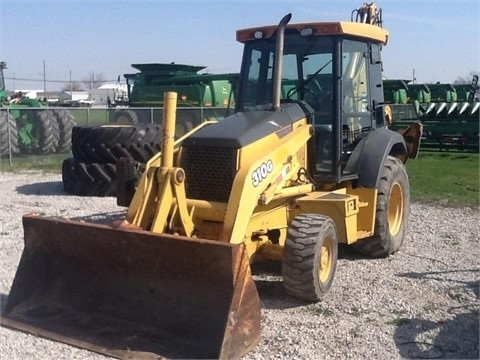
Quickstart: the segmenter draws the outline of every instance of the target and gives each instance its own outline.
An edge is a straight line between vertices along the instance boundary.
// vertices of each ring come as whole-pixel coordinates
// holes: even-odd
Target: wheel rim
[[[333,244],[332,239],[329,237],[325,238],[320,250],[319,269],[319,278],[322,283],[327,282],[330,277],[332,272],[333,254]]]
[[[115,123],[121,125],[126,125],[131,124],[131,123],[130,119],[126,116],[125,115],[121,115],[116,119]]]
[[[404,208],[403,199],[403,190],[399,183],[395,183],[392,187],[390,195],[389,203],[388,220],[389,230],[391,235],[393,236],[397,235],[401,228],[403,219],[403,206]]]

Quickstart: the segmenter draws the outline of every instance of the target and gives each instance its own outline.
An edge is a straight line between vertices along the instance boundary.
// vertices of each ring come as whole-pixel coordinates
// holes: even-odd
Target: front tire
[[[119,110],[115,110],[114,114],[114,118],[113,122],[119,125],[126,125],[135,124],[139,123],[139,118],[136,112],[132,110],[125,109],[121,109]]]
[[[62,110],[53,110],[53,112],[56,117],[58,122],[59,132],[59,141],[58,146],[56,150],[59,153],[65,153],[71,151],[71,135],[73,127],[76,126],[73,115],[67,110],[60,109]]]
[[[410,191],[408,178],[405,167],[401,160],[395,157],[388,156],[381,171],[378,189],[376,214],[375,223],[375,230],[373,236],[359,241],[353,244],[358,251],[372,257],[386,257],[398,251],[401,247],[403,243],[407,227],[410,210]]]
[[[11,154],[18,154],[20,151],[19,146],[18,131],[16,122],[14,118],[5,110],[1,110],[0,113],[0,158],[7,157]]]
[[[325,216],[314,214],[303,214],[296,217],[291,223],[289,227],[285,244],[282,271],[284,286],[286,290],[290,295],[304,300],[313,301],[321,300],[329,290],[333,282],[338,254],[338,241],[336,228],[333,220]]]
[[[39,155],[55,153],[58,147],[60,134],[59,133],[59,127],[55,114],[50,110],[39,110],[34,112],[34,134],[36,141],[37,146],[34,150],[34,153]]]

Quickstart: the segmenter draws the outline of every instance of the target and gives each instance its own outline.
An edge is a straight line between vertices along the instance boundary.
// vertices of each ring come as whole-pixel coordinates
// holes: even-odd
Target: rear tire
[[[13,155],[20,152],[19,146],[18,133],[17,125],[15,119],[5,110],[1,110],[0,113],[0,158],[9,157],[10,153]]]
[[[407,227],[410,209],[410,194],[408,177],[406,171],[405,166],[400,159],[390,156],[388,156],[381,171],[377,199],[377,204],[374,236],[355,242],[352,246],[362,253],[374,257],[386,257],[398,251],[401,247],[403,243]]]
[[[36,140],[36,147],[32,150],[36,154],[48,154],[55,153],[58,146],[59,140],[59,128],[58,123],[55,116],[51,110],[39,110],[34,113],[34,120],[33,134]]]
[[[328,217],[315,214],[303,214],[296,217],[289,226],[284,249],[284,254],[282,266],[282,271],[284,286],[287,292],[291,295],[298,298],[310,301],[317,301],[323,298],[329,290],[333,282],[338,254],[338,241],[336,229],[334,222]]]
[[[112,125],[90,126],[77,126],[72,129],[72,153],[76,159],[83,162],[102,163],[108,163],[115,164],[122,157],[128,158],[141,163],[145,163],[153,156],[158,153],[161,149],[162,134],[160,125],[150,124],[139,124],[135,125]]]
[[[121,109],[119,110],[115,110],[114,115],[114,120],[113,122],[119,125],[123,125],[136,124],[139,122],[138,116],[136,112],[132,110]]]
[[[64,159],[62,166],[62,177],[63,187],[66,192],[73,195],[82,196],[94,196],[103,197],[116,195],[116,166],[112,164],[84,163],[73,158]]]
[[[71,140],[72,132],[73,127],[76,126],[73,115],[67,110],[53,110],[54,115],[56,116],[59,128],[59,141],[57,149],[57,153],[64,153],[70,151],[72,142]]]

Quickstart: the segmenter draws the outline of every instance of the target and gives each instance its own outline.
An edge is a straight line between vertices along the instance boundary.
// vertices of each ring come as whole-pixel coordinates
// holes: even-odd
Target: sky
[[[349,21],[352,10],[361,6],[363,0],[262,0],[258,1],[244,0],[217,1],[197,0],[182,1],[150,0],[125,1],[121,0],[34,0],[0,0],[0,61],[6,61],[8,67],[5,71],[6,85],[8,90],[43,89],[45,84],[47,91],[59,90],[71,81],[81,81],[93,73],[102,75],[106,80],[113,81],[127,73],[135,73],[131,63],[171,63],[206,66],[209,73],[230,73],[239,71],[243,46],[234,39],[238,29],[277,24],[285,14],[292,13],[292,22]],[[452,82],[460,77],[468,78],[472,72],[480,72],[480,0],[377,0],[376,5],[382,8],[384,26],[390,33],[389,42],[382,52],[384,76],[390,79],[412,79],[414,75],[418,83]]]

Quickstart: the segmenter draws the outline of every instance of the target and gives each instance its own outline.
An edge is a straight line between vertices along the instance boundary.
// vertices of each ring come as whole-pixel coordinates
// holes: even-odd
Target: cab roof
[[[286,28],[286,32],[294,30],[299,32],[303,29],[310,28],[313,30],[313,36],[336,35],[347,35],[369,40],[386,45],[389,37],[389,32],[378,26],[369,24],[353,22],[318,22],[314,23],[308,23],[288,24]],[[256,39],[254,34],[259,31],[263,33],[263,38],[270,38],[275,35],[278,25],[271,25],[269,26],[264,26],[239,30],[236,31],[236,40],[242,43],[254,40]]]

